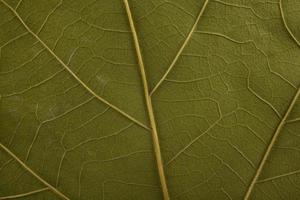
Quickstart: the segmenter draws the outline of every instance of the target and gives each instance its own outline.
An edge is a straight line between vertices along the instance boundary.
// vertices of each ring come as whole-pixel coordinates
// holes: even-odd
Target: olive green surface
[[[240,200],[244,199],[261,200],[296,200],[300,199],[300,2],[295,0],[128,0],[137,34],[151,95],[170,200]],[[152,133],[144,96],[142,79],[132,32],[123,0],[0,0],[0,192],[0,199],[45,200],[67,199],[76,200],[163,200],[163,195],[153,147]]]

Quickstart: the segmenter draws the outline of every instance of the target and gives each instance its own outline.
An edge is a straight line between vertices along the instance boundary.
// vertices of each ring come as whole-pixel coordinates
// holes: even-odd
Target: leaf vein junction
[[[112,108],[116,111],[140,126],[148,130],[149,130],[149,127],[132,116],[127,113],[116,106],[112,104],[97,94],[88,86],[71,70],[55,53],[40,39],[38,35],[33,32],[27,25],[16,11],[9,5],[4,1],[2,0],[0,0],[8,9],[12,12],[32,36],[38,40],[42,45],[68,72],[82,85],[85,89],[99,100]]]

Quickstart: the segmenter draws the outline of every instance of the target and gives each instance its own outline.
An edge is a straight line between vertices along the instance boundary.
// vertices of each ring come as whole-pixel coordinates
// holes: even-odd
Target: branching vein
[[[244,200],[248,200],[249,199],[252,192],[256,183],[258,182],[258,179],[264,167],[267,160],[276,141],[281,131],[286,123],[288,117],[296,103],[300,95],[300,87],[299,87],[288,108],[280,122],[276,129],[276,130],[273,136],[272,137],[270,142],[262,158],[260,163],[252,180],[249,186],[245,195]]]
[[[41,182],[56,194],[61,197],[61,198],[66,200],[70,200],[71,199],[66,196],[56,188],[50,184],[45,180],[37,174],[28,166],[12,152],[6,147],[1,143],[0,142],[0,147],[8,154],[13,158],[27,171]]]
[[[119,108],[109,102],[101,97],[88,86],[71,70],[69,66],[62,61],[41,39],[41,38],[30,29],[17,12],[9,5],[4,1],[2,0],[0,0],[4,5],[10,9],[17,18],[32,36],[36,38],[49,53],[69,72],[85,89],[99,100],[112,108],[121,114],[135,123],[148,130],[149,130],[149,127],[143,123],[136,119],[132,116],[128,114]]]
[[[298,89],[289,106],[287,110],[276,129],[276,130],[264,154],[255,174],[249,186],[245,195],[244,200],[248,200],[249,199],[252,192],[256,183],[258,183],[258,179],[270,154],[271,150],[275,143],[281,131],[285,125],[285,124],[289,123],[288,118],[300,95],[300,87],[298,87]],[[280,11],[283,22],[285,27],[289,34],[299,47],[300,47],[300,43],[294,35],[287,24],[283,10],[282,4],[282,0],[280,0],[279,3]]]
[[[149,118],[151,126],[152,132],[153,145],[157,164],[158,171],[162,189],[164,200],[169,200],[170,198],[169,197],[167,183],[165,176],[161,152],[158,135],[155,118],[152,104],[152,100],[150,96],[146,74],[143,60],[141,52],[138,38],[130,8],[128,1],[129,0],[123,0],[128,18],[130,27],[132,32],[135,48],[141,76],[143,85],[145,99]]]
[[[182,45],[177,53],[174,58],[167,70],[162,77],[150,92],[150,96],[153,95],[153,94],[158,88],[166,78],[176,63],[180,56],[182,52],[188,43],[191,38],[192,35],[195,30],[200,19],[202,17],[205,10],[209,1],[210,0],[205,0],[204,4],[201,9],[191,29]]]

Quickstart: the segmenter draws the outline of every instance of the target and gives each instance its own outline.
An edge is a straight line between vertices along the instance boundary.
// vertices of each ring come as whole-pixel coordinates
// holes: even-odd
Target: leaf
[[[170,1],[158,0],[98,0],[0,0],[0,89],[1,93],[0,176],[0,199],[141,199],[145,200],[174,199],[206,200],[233,199],[297,199],[300,195],[300,47],[300,2],[295,0],[259,0],[245,1],[223,0],[174,0]]]

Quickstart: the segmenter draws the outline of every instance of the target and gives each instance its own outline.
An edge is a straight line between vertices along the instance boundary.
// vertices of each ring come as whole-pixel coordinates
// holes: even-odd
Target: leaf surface
[[[223,0],[147,0],[143,1],[135,0],[0,0],[0,92],[1,96],[0,121],[0,199],[100,199],[191,200],[222,199],[237,200],[297,199],[300,194],[300,2],[296,0],[257,0],[245,1]]]

